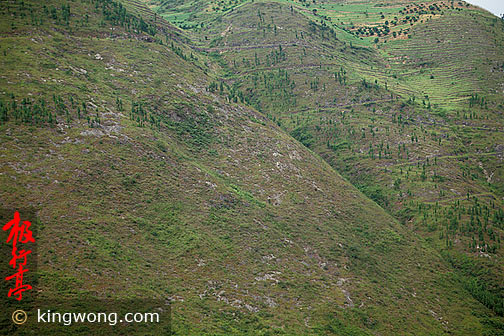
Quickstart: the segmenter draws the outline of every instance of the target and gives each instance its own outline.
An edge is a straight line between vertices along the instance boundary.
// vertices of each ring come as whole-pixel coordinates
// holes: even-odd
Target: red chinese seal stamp
[[[3,226],[3,231],[8,231],[8,237],[6,242],[12,244],[12,257],[8,264],[17,272],[7,277],[4,280],[9,281],[15,278],[15,287],[8,290],[8,297],[14,296],[19,301],[21,301],[23,292],[32,289],[32,286],[23,283],[23,277],[26,272],[28,272],[28,268],[26,268],[27,260],[27,256],[33,251],[24,249],[23,245],[30,242],[35,242],[32,231],[30,230],[31,222],[27,221],[21,221],[20,216],[18,211],[15,211],[13,219]]]

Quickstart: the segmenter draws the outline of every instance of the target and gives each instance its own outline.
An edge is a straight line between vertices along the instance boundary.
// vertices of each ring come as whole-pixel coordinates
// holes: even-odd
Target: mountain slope
[[[173,330],[178,334],[390,334],[495,333],[499,320],[492,317],[490,310],[469,295],[450,268],[426,242],[397,221],[338,174],[329,165],[262,114],[240,102],[243,94],[229,86],[216,86],[214,58],[183,44],[178,32],[165,35],[155,23],[131,14],[113,1],[45,2],[26,1],[1,3],[1,67],[5,70],[0,78],[1,121],[0,194],[3,209],[34,208],[38,217],[38,268],[41,295],[76,295],[118,298],[131,297],[169,298],[173,303]]]
[[[466,3],[396,1],[385,4],[374,1],[333,3],[279,1],[230,3],[230,7],[214,7],[203,11],[180,4],[172,8],[152,0],[160,14],[180,26],[198,47],[223,66],[221,80],[244,101],[262,111],[273,121],[321,157],[362,191],[412,230],[424,236],[453,268],[472,295],[500,316],[504,313],[502,244],[504,219],[502,168],[503,101],[504,27],[502,20]],[[192,25],[180,20],[173,17],[175,11],[190,14]]]

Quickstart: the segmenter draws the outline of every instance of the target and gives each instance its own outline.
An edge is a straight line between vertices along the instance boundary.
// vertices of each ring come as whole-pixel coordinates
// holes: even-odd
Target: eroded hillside
[[[327,97],[309,92],[327,90],[346,92],[330,104],[358,104],[360,111],[372,111],[365,101],[351,102],[361,92],[372,92],[370,96],[390,101],[392,112],[402,100],[382,86],[364,89],[355,83],[358,74],[338,63],[337,70],[328,77],[313,75],[330,67],[320,63],[313,46],[331,62],[356,62],[378,67],[383,63],[376,52],[342,41],[318,25],[306,24],[307,48],[289,44],[267,48],[239,48],[217,57],[204,48],[233,48],[241,45],[233,28],[224,25],[222,40],[209,45],[188,43],[189,37],[137,2],[87,1],[64,2],[56,0],[42,3],[31,1],[5,1],[1,5],[0,80],[1,157],[0,194],[3,209],[34,208],[39,219],[38,243],[40,295],[77,295],[93,297],[165,297],[173,302],[173,330],[178,334],[388,334],[495,333],[501,321],[472,296],[452,268],[429,243],[390,215],[334,171],[341,168],[319,149],[338,144],[317,134],[330,134],[314,122],[355,123],[349,107],[339,120],[324,119]],[[304,19],[287,6],[255,5],[266,26],[276,11]],[[247,75],[244,59],[254,63],[255,52],[265,75],[257,74],[258,90],[253,85],[254,71]],[[289,63],[294,49],[301,65],[310,62],[314,66],[280,70],[275,68]],[[390,122],[392,134],[403,135],[414,125]],[[360,141],[340,154],[331,154],[336,160],[368,144]],[[379,158],[366,158],[360,167],[378,166]],[[417,108],[430,116],[430,110],[411,104],[406,107],[412,114]],[[419,147],[401,161],[407,163],[425,147]],[[232,65],[233,53],[248,53]],[[290,92],[282,88],[288,81],[296,81]],[[236,88],[233,66],[242,80]],[[275,37],[274,27],[260,32]],[[329,39],[318,46],[318,33]],[[276,107],[282,97],[294,100]],[[390,119],[393,113],[372,112]],[[428,136],[430,143],[436,145],[439,138]],[[246,38],[260,43],[261,35]],[[336,45],[342,57],[331,54]],[[268,84],[277,98],[268,95]],[[286,31],[276,27],[278,37]]]
[[[221,86],[217,80],[210,89],[225,91],[256,108],[307,147],[314,151],[358,188],[411,230],[420,234],[443,255],[472,295],[499,315],[504,314],[502,264],[503,197],[502,182],[504,27],[502,20],[464,2],[422,2],[396,1],[385,4],[373,1],[343,3],[279,1],[257,2],[220,2],[202,10],[180,4],[169,6],[159,1],[152,1],[158,13],[183,29],[196,45],[222,66]],[[175,16],[175,12],[190,13],[190,17]]]

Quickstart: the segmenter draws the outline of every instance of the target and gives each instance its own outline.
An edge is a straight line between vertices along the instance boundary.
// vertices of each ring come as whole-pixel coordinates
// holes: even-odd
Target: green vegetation
[[[205,29],[193,28],[187,30],[188,36],[202,49],[220,53],[219,61],[223,66],[222,76],[245,93],[245,101],[266,115],[304,145],[320,155],[366,195],[424,237],[438,250],[462,253],[477,265],[487,258],[493,259],[487,279],[475,278],[481,286],[494,288],[495,299],[488,299],[477,290],[469,289],[475,298],[499,314],[503,297],[502,258],[502,225],[500,221],[502,211],[502,171],[497,160],[502,154],[502,117],[499,112],[504,102],[496,92],[502,83],[503,45],[497,41],[502,34],[503,22],[463,2],[403,3],[378,4],[374,2],[335,4],[301,1],[270,1],[242,3],[224,16],[190,8],[191,16],[205,22]],[[281,62],[271,61],[271,56],[280,46],[283,54]],[[457,26],[465,31],[464,39],[459,37]]]
[[[0,197],[3,209],[34,207],[42,225],[38,238],[41,293],[110,298],[155,297],[172,301],[174,333],[179,335],[262,334],[308,335],[443,334],[499,335],[503,325],[504,173],[501,162],[503,153],[502,87],[504,22],[465,3],[393,1],[385,4],[374,1],[335,3],[312,1],[116,1],[15,0],[0,3],[0,167]]]

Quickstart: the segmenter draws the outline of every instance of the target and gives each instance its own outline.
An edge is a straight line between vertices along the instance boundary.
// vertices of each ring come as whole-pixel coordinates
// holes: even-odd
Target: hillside
[[[0,197],[2,210],[31,208],[37,214],[39,295],[115,298],[160,298],[172,300],[173,332],[179,335],[281,334],[290,335],[478,334],[495,335],[502,331],[502,210],[502,95],[497,91],[502,83],[502,23],[474,9],[450,9],[425,25],[443,25],[474,16],[467,38],[482,31],[496,35],[496,40],[487,39],[473,49],[488,48],[482,68],[471,68],[463,77],[452,75],[467,63],[443,62],[443,51],[422,69],[422,53],[408,55],[406,63],[397,61],[404,50],[427,47],[428,30],[421,24],[410,26],[411,38],[375,42],[373,37],[359,37],[343,24],[332,28],[320,17],[332,9],[284,2],[234,2],[224,11],[205,1],[146,5],[140,1],[5,1],[0,4],[0,147]],[[444,43],[451,44],[454,57],[468,48],[444,34]],[[478,59],[459,55],[464,61],[478,63]],[[448,77],[458,84],[447,85]]]
[[[502,250],[503,208],[502,170],[503,148],[504,26],[503,21],[464,2],[422,2],[395,1],[384,4],[376,1],[333,3],[280,1],[231,3],[227,6],[197,11],[198,7],[171,6],[152,0],[158,13],[184,29],[196,44],[223,65],[222,80],[235,90],[243,92],[244,99],[321,157],[346,178],[410,229],[424,237],[453,267],[473,296],[500,315],[504,314],[503,295],[504,286]],[[189,10],[191,22],[202,21],[205,25],[191,25],[178,14],[177,21],[172,15]]]

